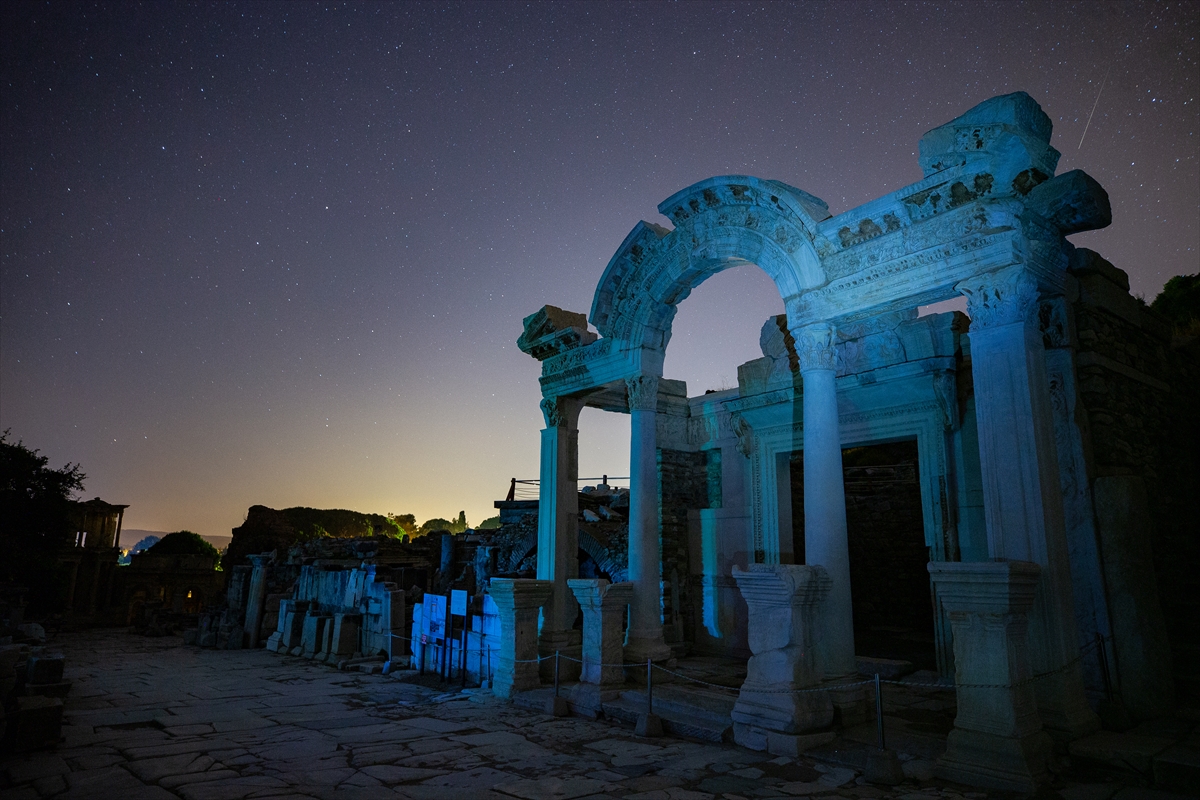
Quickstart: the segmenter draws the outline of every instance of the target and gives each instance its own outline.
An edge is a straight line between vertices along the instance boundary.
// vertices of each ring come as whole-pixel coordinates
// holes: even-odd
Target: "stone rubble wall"
[[[1129,293],[1128,276],[1091,251],[1080,249],[1072,257],[1070,272],[1077,282],[1077,291],[1071,299],[1077,343],[1076,364],[1081,411],[1078,422],[1086,432],[1098,536],[1114,629],[1151,630],[1164,624],[1179,699],[1200,700],[1200,598],[1195,591],[1195,571],[1200,565],[1200,539],[1195,534],[1197,479],[1200,470],[1195,401],[1200,391],[1200,350],[1195,342],[1173,341],[1170,324]],[[1147,622],[1142,606],[1160,604],[1164,623]]]

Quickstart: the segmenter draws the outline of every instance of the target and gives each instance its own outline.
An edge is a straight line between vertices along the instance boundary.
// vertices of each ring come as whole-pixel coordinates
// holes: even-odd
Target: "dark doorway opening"
[[[843,461],[856,655],[910,661],[916,669],[937,670],[933,612],[928,571],[929,551],[925,544],[916,440],[843,449]],[[791,484],[794,551],[797,563],[803,563],[804,545],[803,484],[802,452],[795,452],[791,459]]]

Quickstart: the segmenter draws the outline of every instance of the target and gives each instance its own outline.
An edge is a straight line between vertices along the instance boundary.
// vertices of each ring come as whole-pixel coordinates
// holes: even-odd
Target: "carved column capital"
[[[659,378],[655,376],[642,374],[624,379],[628,392],[628,404],[630,410],[656,410]]]
[[[563,427],[566,423],[567,417],[561,398],[553,397],[542,399],[540,405],[547,428]]]
[[[791,330],[794,340],[801,373],[814,370],[836,370],[835,330],[831,324],[819,323]]]
[[[1034,320],[1037,316],[1039,295],[1036,280],[1022,266],[1013,266],[1005,269],[972,277],[957,284],[956,289],[966,297],[972,330]]]

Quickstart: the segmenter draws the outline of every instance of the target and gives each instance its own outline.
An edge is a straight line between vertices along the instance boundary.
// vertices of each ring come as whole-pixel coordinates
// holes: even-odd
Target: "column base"
[[[673,658],[673,653],[660,632],[658,636],[636,637],[631,632],[624,647],[624,658],[626,664],[644,664],[647,659],[656,663],[668,661]]]
[[[845,686],[841,684],[858,683],[862,680],[862,676],[855,675],[827,680],[822,685],[830,691],[822,693],[830,697],[835,714],[834,723],[842,727],[848,727],[864,723],[874,718],[874,706],[873,691],[869,685],[857,685]]]
[[[1077,665],[1062,675],[1043,678],[1034,684],[1038,713],[1045,730],[1054,740],[1067,742],[1076,740],[1101,730],[1099,716],[1091,710],[1082,691],[1082,678]]]
[[[1022,738],[1008,737],[956,728],[948,735],[946,752],[937,762],[935,773],[940,777],[965,784],[1012,791],[1034,793],[1049,777],[1048,767],[1053,750],[1053,743],[1049,735],[1041,731]]]
[[[567,631],[547,631],[543,630],[538,640],[538,654],[545,659],[539,665],[539,673],[543,682],[552,683],[554,678],[554,655],[556,651],[560,653],[559,666],[559,683],[579,681],[582,669],[582,640],[581,632],[577,630]]]
[[[757,692],[743,685],[731,714],[733,722],[757,728],[789,734],[799,734],[828,728],[834,722],[834,705],[828,692],[808,692],[793,694],[770,692]],[[784,689],[785,685],[768,687],[772,689]]]

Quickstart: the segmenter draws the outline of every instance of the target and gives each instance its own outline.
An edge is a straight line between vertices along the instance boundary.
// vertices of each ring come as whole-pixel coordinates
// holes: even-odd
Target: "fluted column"
[[[820,640],[821,669],[828,680],[856,673],[846,514],[836,386],[835,330],[827,324],[816,324],[793,330],[803,383],[803,446],[805,541],[805,564],[823,566],[831,581],[830,592],[823,604],[821,617],[822,633]]]
[[[663,636],[661,593],[661,553],[659,523],[656,424],[658,378],[651,375],[641,375],[626,380],[631,418],[629,548],[628,575],[635,587],[631,607],[631,623],[627,634],[626,657],[635,661],[668,659],[671,654]]]
[[[578,419],[583,406],[582,400],[550,397],[543,400],[541,406],[547,426],[541,433],[541,456],[539,498],[537,579],[553,582],[553,591],[543,610],[539,646],[542,655],[552,655],[556,650],[576,655],[578,640],[570,641],[579,606],[567,585],[568,580],[578,576]],[[568,673],[573,673],[574,662],[562,662]]]
[[[1029,619],[1030,659],[1033,673],[1055,673],[1035,682],[1038,712],[1047,729],[1072,739],[1098,729],[1098,721],[1085,700],[1080,664],[1075,660],[1079,654],[1060,483],[1042,337],[1037,324],[1038,288],[1035,279],[1019,264],[961,282],[956,288],[968,298],[972,366],[989,556],[993,559],[1034,562],[1043,568]]]

